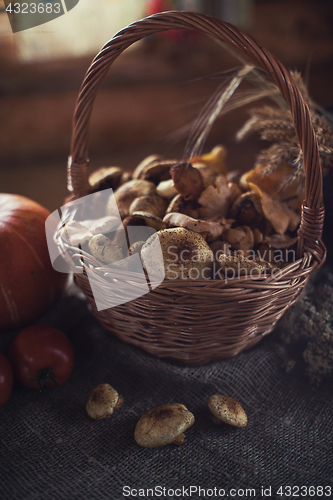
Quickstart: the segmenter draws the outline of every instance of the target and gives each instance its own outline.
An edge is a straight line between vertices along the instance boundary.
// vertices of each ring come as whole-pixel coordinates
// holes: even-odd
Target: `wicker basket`
[[[325,259],[325,248],[321,240],[324,217],[322,189],[322,176],[317,143],[307,106],[291,75],[277,59],[249,36],[231,25],[214,18],[195,13],[181,12],[167,12],[154,15],[133,24],[122,30],[107,43],[94,60],[86,75],[78,98],[74,119],[71,153],[68,170],[68,185],[73,200],[89,194],[88,171],[88,126],[94,100],[99,85],[113,62],[124,49],[146,36],[170,29],[187,29],[196,30],[238,48],[257,66],[265,70],[279,89],[292,114],[300,146],[303,152],[306,176],[301,222],[298,232],[298,260],[286,266],[278,277],[271,276],[256,278],[247,277],[225,280],[164,280],[160,286],[141,297],[130,302],[97,312],[86,271],[75,275],[76,282],[85,294],[94,314],[102,325],[122,340],[138,346],[153,355],[178,361],[191,365],[200,365],[214,360],[231,357],[252,346],[272,330],[286,309],[298,299],[305,287],[311,272],[318,268]],[[90,278],[96,280],[108,296],[113,293],[112,286],[105,278],[105,268],[100,267],[87,255],[84,262],[91,269]],[[82,251],[68,246],[63,240],[59,242],[74,272],[82,263]],[[119,275],[124,291],[133,285],[133,277]]]

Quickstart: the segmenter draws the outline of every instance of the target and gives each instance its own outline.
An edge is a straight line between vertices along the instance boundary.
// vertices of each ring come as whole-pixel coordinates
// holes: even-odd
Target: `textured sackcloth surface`
[[[251,350],[234,358],[195,368],[179,366],[152,357],[134,347],[122,343],[104,332],[89,312],[76,286],[71,286],[67,296],[56,304],[40,321],[51,324],[67,333],[74,346],[76,358],[75,368],[70,379],[61,387],[41,394],[15,384],[11,398],[0,411],[0,500],[39,500],[153,498],[207,498],[217,488],[216,498],[225,498],[217,493],[222,487],[228,495],[231,488],[243,488],[231,498],[262,498],[261,487],[272,488],[270,498],[292,498],[277,494],[280,486],[333,487],[333,426],[333,383],[329,382],[319,387],[311,386],[306,378],[294,371],[289,373],[283,369],[275,335],[271,334]],[[184,403],[195,416],[196,422],[186,433],[187,441],[183,446],[170,445],[157,449],[144,449],[136,445],[133,435],[136,423],[146,410],[167,402]],[[242,429],[212,424],[207,406],[207,397],[215,393],[231,395],[240,401],[248,414],[248,426]],[[109,382],[123,395],[125,402],[110,419],[99,421],[91,420],[84,411],[87,397],[92,388],[102,382]],[[0,350],[5,353],[13,334],[0,336]],[[301,498],[330,498],[324,494],[303,491]],[[190,485],[206,489],[191,495],[187,489]],[[138,490],[126,497],[125,485]],[[165,487],[165,497],[162,490],[146,491],[140,489]],[[184,487],[184,491],[177,491],[178,497],[171,491]]]

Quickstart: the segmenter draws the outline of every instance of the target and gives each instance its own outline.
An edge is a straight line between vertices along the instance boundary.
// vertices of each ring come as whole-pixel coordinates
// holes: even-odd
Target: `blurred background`
[[[34,199],[52,211],[61,206],[66,194],[66,164],[70,149],[72,118],[80,85],[93,58],[99,50],[116,32],[130,23],[155,12],[174,9],[196,11],[215,16],[236,25],[249,33],[274,54],[290,69],[301,71],[306,81],[312,98],[322,106],[330,107],[333,103],[333,0],[111,0],[80,0],[77,6],[64,15],[45,24],[13,33],[8,18],[3,0],[0,0],[0,191],[22,194]],[[189,127],[222,80],[225,71],[241,64],[229,52],[210,39],[190,32],[171,32],[147,38],[129,49],[115,62],[100,88],[95,104],[90,129],[90,154],[92,169],[107,165],[117,165],[131,171],[146,156],[156,153],[173,158],[182,157],[186,141],[190,133]],[[246,109],[240,109],[224,116],[216,122],[207,141],[206,150],[219,143],[227,145],[229,168],[251,168],[261,144],[252,138],[240,145],[235,143],[234,136],[247,117]]]

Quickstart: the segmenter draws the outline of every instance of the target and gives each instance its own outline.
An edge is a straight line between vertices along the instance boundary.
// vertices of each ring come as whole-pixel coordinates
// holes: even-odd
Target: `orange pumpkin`
[[[67,275],[55,271],[51,264],[47,246],[45,230],[45,221],[49,214],[48,210],[34,201],[22,196],[10,194],[0,194],[0,332],[8,331],[28,325],[40,316],[62,293],[66,283]]]

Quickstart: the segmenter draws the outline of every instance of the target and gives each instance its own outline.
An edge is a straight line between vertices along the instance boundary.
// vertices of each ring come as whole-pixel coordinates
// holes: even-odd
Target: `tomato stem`
[[[28,377],[32,380],[37,382],[40,388],[40,392],[42,392],[48,385],[51,380],[56,386],[60,386],[59,385],[55,379],[54,379],[52,371],[52,368],[43,368],[38,371],[37,376],[35,379]]]

